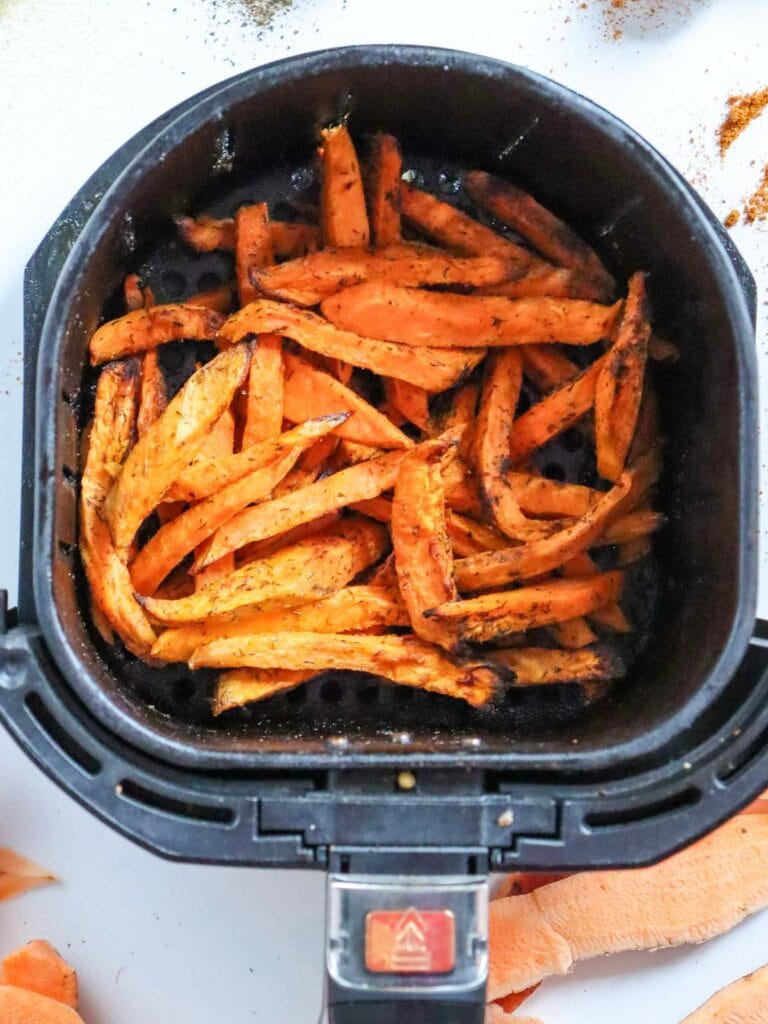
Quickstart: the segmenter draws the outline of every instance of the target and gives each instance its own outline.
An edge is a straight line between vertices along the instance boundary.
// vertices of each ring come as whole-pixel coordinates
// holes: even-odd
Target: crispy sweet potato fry
[[[510,457],[514,463],[521,463],[535,450],[577,422],[594,404],[596,383],[607,354],[597,360],[577,377],[563,384],[525,412],[514,423],[510,437]]]
[[[331,413],[346,412],[352,413],[336,430],[336,436],[377,448],[407,448],[412,446],[412,441],[375,408],[343,384],[315,367],[299,356],[286,352],[284,356],[285,372],[284,401],[284,416],[293,422],[299,422],[305,419],[310,408],[315,415],[327,415]]]
[[[126,311],[131,311],[143,308],[145,304],[144,297],[139,276],[136,274],[128,274],[124,281],[124,295]]]
[[[444,493],[440,462],[450,442],[441,438],[421,443],[404,457],[399,469],[392,506],[392,540],[399,586],[414,632],[423,639],[451,650],[456,638],[439,622],[431,622],[424,618],[424,610],[457,598],[457,592],[453,577],[453,557],[446,528]]]
[[[506,479],[515,499],[520,507],[527,515],[568,517],[581,518],[593,508],[601,497],[601,492],[589,487],[549,479],[532,473],[509,472]]]
[[[475,202],[504,223],[518,232],[541,253],[558,265],[580,270],[600,287],[604,299],[610,298],[616,285],[597,255],[570,227],[537,202],[533,197],[505,181],[482,171],[471,171],[464,176],[465,187]]]
[[[297,607],[263,611],[244,610],[231,613],[225,617],[211,617],[202,623],[166,630],[158,639],[153,649],[153,656],[165,662],[186,661],[197,648],[217,639],[255,634],[300,631],[322,633],[336,633],[357,632],[377,626],[409,626],[408,614],[398,595],[388,588],[370,585],[357,585],[343,588],[326,598]]]
[[[615,342],[606,355],[596,383],[595,396],[595,423],[598,472],[605,478],[614,481],[619,477],[625,465],[635,431],[640,407],[650,331],[650,325],[645,313],[645,275],[637,272],[630,280],[628,295],[623,316],[618,328]]]
[[[305,671],[293,671],[285,669],[235,669],[219,675],[214,695],[212,709],[213,715],[217,716],[233,708],[260,701],[295,688],[313,678],[317,673],[311,670]]]
[[[378,249],[397,244],[401,238],[400,191],[402,168],[402,159],[398,140],[389,134],[380,131],[374,137],[371,144],[366,174],[369,218],[373,242]]]
[[[474,287],[502,282],[510,275],[510,261],[498,256],[458,257],[415,243],[400,243],[374,251],[358,247],[326,248],[314,254],[273,267],[257,268],[254,264],[250,276],[254,292],[302,306],[313,306],[344,288],[367,282],[384,282],[394,285],[416,287],[441,286]]]
[[[200,292],[190,296],[186,302],[190,305],[202,307],[227,315],[231,310],[236,287],[233,283],[227,283],[204,292]]]
[[[321,310],[325,317],[340,329],[360,333],[365,330],[368,336],[387,341],[418,347],[423,345],[466,348],[556,342],[582,345],[591,344],[609,335],[621,304],[606,306],[584,300],[535,297],[516,299],[493,296],[461,295],[399,286],[378,281],[349,287],[323,300]]]
[[[0,984],[12,986],[47,997],[74,1009],[77,1007],[78,993],[77,973],[57,952],[47,941],[36,939],[7,955],[2,961],[0,968]]]
[[[217,420],[229,405],[246,372],[250,353],[249,345],[239,345],[222,352],[190,377],[159,418],[130,452],[104,506],[116,552],[122,557],[126,553],[140,525],[154,508],[212,429]]]
[[[595,650],[553,650],[542,648],[515,647],[488,652],[489,659],[502,665],[514,674],[514,686],[547,685],[557,683],[572,683],[609,680],[619,677],[624,671],[620,659],[610,652]]]
[[[195,572],[231,551],[235,551],[247,543],[261,540],[363,499],[376,496],[394,485],[403,456],[402,452],[393,452],[376,459],[347,468],[280,498],[273,498],[236,515],[217,531],[204,559],[192,567]]]
[[[491,902],[490,912],[490,969],[488,995],[491,1000],[529,987],[551,975],[567,973],[578,960],[631,949],[652,949],[705,941],[732,928],[738,922],[768,904],[768,815],[738,816],[698,842],[654,866],[626,871],[580,872],[529,894]],[[621,925],[616,924],[616,907],[621,907]]]
[[[278,450],[272,460],[230,484],[201,502],[191,507],[171,522],[161,527],[141,550],[131,565],[131,577],[137,594],[151,595],[175,565],[224,524],[247,506],[263,500],[292,467],[300,455],[313,441],[308,436],[302,444],[291,445]],[[326,430],[333,430],[333,420],[325,420]]]
[[[144,436],[151,425],[162,413],[167,405],[167,391],[162,371],[159,365],[157,350],[150,350],[142,357],[141,366],[141,378],[137,428],[138,437]]]
[[[190,660],[190,667],[239,668],[287,668],[318,671],[329,669],[371,672],[397,684],[414,687],[464,700],[473,705],[487,704],[494,697],[498,683],[498,675],[484,663],[459,663],[451,660],[437,648],[413,636],[372,636],[292,632],[256,635],[219,640],[198,649]]]
[[[316,251],[320,246],[319,228],[313,224],[298,222],[290,222],[270,221],[270,230],[274,255],[280,259],[294,259]]]
[[[331,468],[332,459],[339,443],[338,438],[334,435],[327,435],[314,442],[310,448],[301,456],[300,463],[301,467],[309,469],[319,468],[323,475]]]
[[[632,631],[632,626],[617,603],[612,603],[594,611],[589,615],[593,622],[619,633],[627,633]],[[590,576],[599,572],[598,567],[590,555],[585,551],[577,555],[563,565],[561,571],[564,577],[569,578]]]
[[[622,572],[613,571],[584,579],[560,580],[520,588],[516,590],[492,593],[473,598],[449,602],[429,610],[426,614],[454,627],[457,635],[466,641],[485,642],[506,635],[567,620],[587,613],[619,598],[623,580]]]
[[[550,633],[560,646],[569,650],[579,650],[592,644],[598,639],[583,616],[579,616],[556,624],[549,627]]]
[[[336,453],[336,463],[338,469],[377,457],[384,452],[381,449],[375,448],[346,439],[340,439]]]
[[[261,558],[266,558],[282,549],[303,539],[325,531],[341,521],[341,513],[336,511],[262,541],[255,542],[245,546],[236,553],[238,567]]]
[[[0,902],[10,899],[27,891],[56,881],[55,875],[28,859],[18,854],[6,847],[0,847]]]
[[[272,332],[291,338],[305,348],[325,356],[339,357],[352,364],[386,375],[409,381],[430,391],[441,391],[454,385],[473,369],[485,354],[483,349],[466,351],[426,347],[414,348],[381,341],[340,330],[314,313],[269,300],[257,300],[229,317],[218,334],[225,343],[233,344],[253,334]]]
[[[484,505],[491,518],[503,533],[514,537],[527,522],[509,482],[509,439],[522,384],[522,361],[519,353],[513,347],[489,354],[473,440],[473,459]]]
[[[463,460],[456,458],[446,467],[443,474],[446,491],[446,503],[449,508],[455,511],[467,514],[475,518],[482,518],[483,512],[479,489],[475,476]]]
[[[453,391],[448,406],[442,409],[438,415],[434,416],[430,431],[434,436],[449,430],[457,430],[460,436],[457,457],[465,460],[469,459],[473,441],[475,419],[480,388],[479,381],[472,380]]]
[[[666,517],[662,514],[647,510],[639,510],[619,517],[608,525],[599,540],[599,544],[622,544],[636,539],[645,537],[661,528],[666,523]]]
[[[337,125],[321,131],[322,143],[320,154],[322,163],[321,218],[323,241],[326,246],[367,246],[369,242],[369,227],[360,168],[354,145],[345,125]]]
[[[282,340],[279,335],[268,333],[259,335],[252,355],[248,378],[248,392],[241,444],[243,450],[259,442],[277,436],[281,432],[284,409],[284,366],[282,352]]]
[[[218,219],[207,217],[190,218],[181,216],[176,222],[183,240],[197,251],[208,252],[218,249],[231,250],[235,249],[235,227],[233,218]],[[269,226],[273,250],[276,257],[284,259],[291,259],[317,250],[319,243],[319,231],[314,225],[296,222],[289,223],[277,221],[270,221]]]
[[[511,260],[517,270],[511,277],[523,276],[533,265],[543,263],[529,251],[504,238],[478,221],[445,202],[402,181],[401,186],[401,213],[407,222],[444,247],[464,255],[497,255]]]
[[[170,303],[132,311],[99,327],[90,341],[91,364],[95,365],[128,355],[141,353],[167,342],[180,339],[201,340],[213,340],[224,320],[221,315],[212,310],[181,303]]]
[[[205,621],[211,616],[227,614],[237,609],[248,607],[265,610],[307,603],[330,595],[343,587],[355,576],[383,555],[387,545],[386,531],[379,525],[365,520],[348,520],[326,531],[310,536],[271,555],[243,566],[230,576],[184,599],[167,601],[145,598],[143,603],[149,615],[156,621],[166,625],[181,625]]]
[[[387,403],[403,415],[405,419],[424,430],[429,427],[429,394],[422,387],[394,378],[385,378],[384,385]]]
[[[501,550],[509,546],[509,539],[492,528],[463,516],[449,509],[446,515],[446,526],[449,538],[455,555],[465,557],[491,550]]]
[[[267,206],[263,202],[238,208],[234,218],[235,234],[235,260],[240,304],[244,305],[252,301],[257,297],[258,289],[251,280],[249,272],[253,268],[266,267],[274,262]]]
[[[484,286],[478,290],[480,294],[505,296],[511,298],[519,298],[537,296],[549,296],[555,298],[577,298],[601,301],[606,298],[606,290],[581,270],[561,267],[555,267],[542,263],[521,276],[497,285]]]
[[[578,376],[581,371],[578,366],[571,360],[555,345],[528,345],[523,348],[522,353],[525,376],[529,378],[543,394],[547,393],[559,387]]]

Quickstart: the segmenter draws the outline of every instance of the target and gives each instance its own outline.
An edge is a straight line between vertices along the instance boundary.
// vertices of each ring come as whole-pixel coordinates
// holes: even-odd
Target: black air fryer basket
[[[755,631],[757,482],[756,441],[755,288],[747,268],[710,212],[674,170],[643,140],[604,110],[548,80],[509,65],[456,52],[395,46],[351,48],[296,57],[243,74],[178,106],[124,145],[80,190],[32,257],[26,275],[24,470],[19,604],[3,618],[0,640],[0,716],[22,747],[68,792],[115,828],[163,856],[216,863],[312,867],[329,871],[328,998],[336,1021],[480,1021],[486,966],[485,879],[489,870],[554,870],[646,864],[701,836],[752,798],[768,781],[768,657]],[[646,268],[656,327],[682,347],[682,359],[657,375],[667,442],[660,507],[669,515],[637,613],[644,645],[630,656],[629,676],[606,698],[586,707],[565,688],[517,691],[491,714],[457,706],[446,699],[331,673],[301,690],[214,720],[207,709],[212,679],[174,666],[158,672],[103,647],[90,626],[77,550],[78,439],[93,394],[86,341],[103,316],[116,314],[115,296],[127,271],[142,270],[165,302],[211,286],[230,272],[223,254],[195,255],[175,241],[174,215],[203,211],[228,216],[242,201],[269,199],[275,216],[291,216],[278,201],[305,188],[318,126],[346,116],[355,135],[383,128],[401,138],[407,166],[431,189],[466,207],[459,172],[477,165],[512,178],[581,230],[619,275]],[[391,921],[410,937],[409,955],[428,957],[432,931],[455,932],[453,966],[417,973],[375,973],[366,959],[366,930]]]

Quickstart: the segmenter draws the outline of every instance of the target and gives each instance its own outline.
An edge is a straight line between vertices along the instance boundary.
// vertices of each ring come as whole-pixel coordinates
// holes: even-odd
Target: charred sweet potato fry
[[[614,655],[604,651],[590,650],[555,650],[543,648],[514,647],[509,649],[489,651],[489,659],[501,664],[514,674],[514,686],[545,685],[559,683],[571,683],[613,679],[623,675],[623,667],[620,660]]]
[[[453,572],[453,556],[446,528],[444,492],[440,463],[449,443],[441,438],[421,443],[404,457],[399,468],[392,506],[392,537],[399,588],[406,606],[414,632],[423,639],[451,649],[456,640],[443,625],[424,618],[424,610],[457,598]]]
[[[153,620],[166,625],[180,625],[206,621],[209,617],[225,615],[237,609],[249,607],[264,610],[288,607],[328,596],[345,586],[355,576],[383,555],[387,544],[386,532],[380,525],[364,520],[349,520],[321,533],[313,535],[280,550],[269,557],[252,562],[236,570],[231,576],[185,598],[177,600],[144,599],[143,603],[147,612]]]
[[[299,356],[286,352],[284,356],[285,372],[284,399],[284,415],[290,421],[299,422],[306,418],[307,412],[310,408],[315,415],[328,415],[333,413],[348,412],[349,416],[336,430],[337,436],[375,448],[409,448],[413,442],[381,413],[352,390],[331,376],[316,368]]]
[[[95,365],[128,355],[141,353],[167,342],[180,339],[199,340],[213,340],[225,319],[213,310],[181,303],[156,305],[146,309],[138,309],[106,323],[97,329],[90,342],[91,363]]]
[[[572,229],[529,195],[511,184],[483,171],[472,171],[465,175],[465,187],[475,202],[521,235],[543,255],[559,266],[580,270],[601,288],[603,299],[609,299],[615,289],[615,283],[597,255]]]
[[[284,632],[218,640],[198,649],[189,661],[191,667],[236,668],[287,668],[317,671],[328,669],[368,672],[378,675],[392,682],[454,697],[479,706],[493,700],[500,676],[485,664],[454,662],[438,649],[414,636],[370,636],[297,632]]]
[[[139,276],[136,274],[128,274],[124,281],[124,291],[125,307],[128,312],[143,308],[145,304],[144,297]]]
[[[322,301],[321,308],[323,315],[340,329],[359,333],[364,329],[371,338],[413,346],[433,346],[466,348],[560,342],[578,345],[591,344],[610,334],[620,305],[606,306],[584,300],[537,297],[516,299],[494,296],[461,295],[399,286],[376,281],[347,288]]]
[[[370,585],[356,585],[341,589],[331,596],[301,606],[264,611],[246,609],[223,616],[210,618],[198,624],[168,629],[158,639],[153,648],[153,657],[166,662],[185,662],[197,648],[217,639],[255,634],[300,631],[323,633],[357,632],[377,626],[409,626],[408,614],[398,595],[388,588]]]
[[[116,551],[123,558],[141,523],[157,505],[169,487],[210,432],[219,417],[228,407],[247,370],[250,350],[248,345],[239,345],[222,352],[190,377],[159,418],[152,425],[131,451],[105,502],[105,512]]]
[[[631,474],[625,473],[617,484],[598,501],[591,511],[571,525],[550,536],[501,551],[474,556],[456,563],[456,580],[460,591],[478,590],[540,575],[556,568],[577,554],[588,549],[605,531],[606,524],[627,493],[631,484]]]
[[[468,351],[426,347],[414,348],[373,339],[339,329],[314,313],[269,300],[257,300],[228,318],[218,336],[230,345],[254,334],[272,332],[291,338],[305,348],[325,356],[339,357],[352,364],[375,372],[409,381],[431,392],[445,390],[458,382],[475,367],[485,354],[483,349]]]
[[[139,437],[144,436],[149,428],[165,409],[167,405],[167,391],[162,371],[159,365],[157,350],[150,350],[142,358],[140,391],[137,424],[137,432]]]
[[[583,579],[558,580],[446,603],[428,611],[426,616],[435,618],[453,628],[462,640],[476,643],[571,619],[619,599],[624,575],[616,570]]]
[[[231,551],[236,550],[248,543],[264,539],[360,500],[378,495],[394,485],[403,456],[402,452],[392,452],[377,459],[349,467],[280,498],[275,498],[245,510],[232,518],[214,534],[206,555],[193,566],[193,571],[197,571]]]
[[[339,125],[321,130],[322,143],[320,151],[322,170],[321,203],[321,222],[323,241],[326,246],[367,246],[369,242],[369,226],[360,167],[354,144],[345,125]]]
[[[389,134],[380,132],[374,136],[371,144],[366,171],[366,188],[368,199],[369,218],[373,242],[378,249],[397,244],[401,238],[400,190],[402,169],[402,159],[398,140]]]
[[[650,327],[645,311],[645,277],[641,272],[631,277],[624,313],[617,330],[615,342],[606,354],[596,383],[595,398],[595,425],[598,472],[607,480],[616,480],[623,470],[635,432],[642,395]]]
[[[388,404],[396,409],[403,415],[405,419],[424,430],[429,427],[429,393],[424,389],[411,383],[393,378],[386,378],[384,383],[385,394]]]
[[[459,257],[424,246],[411,243],[401,243],[374,251],[364,248],[326,248],[314,254],[273,267],[252,267],[250,277],[255,293],[302,306],[313,306],[344,288],[368,282],[380,282],[409,287],[449,286],[470,288],[503,282],[510,274],[510,262],[498,256]]]
[[[200,252],[210,252],[218,249],[233,250],[235,246],[235,231],[234,220],[230,218],[221,219],[205,216],[195,218],[189,217],[177,217],[176,224],[182,238],[190,247]]]
[[[212,713],[217,716],[233,708],[260,701],[295,688],[317,675],[314,671],[293,671],[286,669],[235,669],[220,674],[217,682],[213,700]]]

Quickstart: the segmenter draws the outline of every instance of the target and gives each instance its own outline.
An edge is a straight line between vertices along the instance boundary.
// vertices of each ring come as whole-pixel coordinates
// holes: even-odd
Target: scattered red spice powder
[[[719,127],[717,132],[721,158],[754,119],[760,115],[768,103],[768,87],[753,93],[741,95],[733,95],[728,98],[727,102],[729,110],[725,118]]]

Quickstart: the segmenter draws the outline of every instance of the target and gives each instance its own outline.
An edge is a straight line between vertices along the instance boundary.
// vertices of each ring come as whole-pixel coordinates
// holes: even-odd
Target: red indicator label
[[[453,970],[455,963],[455,921],[451,911],[420,911],[410,908],[405,910],[385,910],[368,912],[366,919],[366,941],[365,960],[367,969],[374,973],[408,974],[447,973]]]

